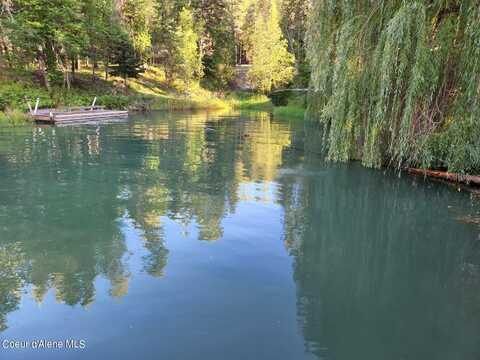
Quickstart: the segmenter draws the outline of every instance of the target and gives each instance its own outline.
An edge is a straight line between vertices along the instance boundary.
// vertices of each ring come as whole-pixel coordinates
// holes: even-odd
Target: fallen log
[[[453,182],[469,184],[470,185],[475,185],[480,186],[480,176],[474,175],[467,175],[442,171],[424,169],[412,168],[407,168],[407,172],[411,174],[421,175],[436,178],[442,179]]]

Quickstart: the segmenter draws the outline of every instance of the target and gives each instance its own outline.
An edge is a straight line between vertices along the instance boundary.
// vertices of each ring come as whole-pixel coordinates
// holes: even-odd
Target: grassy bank
[[[37,83],[33,72],[4,69],[1,69],[0,82],[0,111],[12,110],[13,111],[28,111],[27,99],[33,105],[35,99],[40,98],[40,107],[63,107],[89,105],[96,96],[98,105],[102,105],[108,108],[123,109],[155,109],[164,110],[212,108],[223,108],[229,105],[219,95],[204,89],[195,84],[186,85],[178,81],[172,84],[168,84],[164,77],[163,73],[160,69],[152,67],[136,79],[129,79],[126,86],[121,78],[111,77],[107,80],[91,74],[92,70],[87,68],[76,73],[69,90],[64,89],[63,84],[53,84],[49,91]]]
[[[287,93],[286,99],[287,105],[275,107],[273,111],[274,115],[281,118],[298,119],[304,119],[306,107],[306,93],[290,92],[292,93]]]
[[[305,108],[298,106],[293,105],[290,105],[286,106],[274,107],[273,112],[276,117],[283,118],[300,119],[304,119],[305,113]]]
[[[86,68],[76,73],[69,90],[65,89],[62,84],[53,84],[49,91],[37,83],[34,72],[4,69],[0,69],[0,123],[19,124],[28,120],[28,100],[33,108],[36,99],[40,98],[40,108],[58,108],[76,106],[85,106],[91,104],[93,98],[97,97],[96,104],[112,109],[149,110],[249,110],[273,112],[278,117],[303,118],[304,112],[303,103],[294,98],[290,101],[288,106],[274,107],[267,96],[251,92],[240,92],[236,91],[224,92],[216,92],[204,89],[196,83],[186,85],[180,81],[168,84],[162,70],[156,67],[152,67],[135,79],[129,79],[126,88],[121,78],[115,77],[110,77],[106,80],[98,76],[92,77],[92,68]]]
[[[12,110],[8,109],[5,111],[0,111],[0,124],[4,124],[15,125],[22,124],[29,120],[29,116],[24,112],[19,110]]]

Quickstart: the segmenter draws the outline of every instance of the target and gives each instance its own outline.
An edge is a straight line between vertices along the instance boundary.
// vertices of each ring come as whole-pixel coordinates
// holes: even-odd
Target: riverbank
[[[244,91],[235,91],[215,92],[203,88],[197,83],[187,86],[178,81],[169,85],[164,78],[162,69],[152,67],[136,79],[129,79],[126,89],[121,78],[111,77],[107,80],[97,77],[93,79],[90,68],[77,73],[69,92],[60,86],[55,86],[49,91],[39,86],[35,81],[34,73],[26,71],[22,72],[2,69],[0,77],[0,124],[19,125],[29,121],[27,99],[33,104],[35,99],[39,97],[41,107],[83,106],[90,104],[93,98],[97,96],[97,104],[112,109],[128,109],[132,111],[144,111],[155,110],[178,111],[217,110],[240,110],[265,111],[273,113],[277,118],[292,119],[304,119],[306,104],[305,95],[293,95],[288,97],[288,106],[274,106],[267,96],[252,92]],[[470,181],[462,174],[453,173],[455,178],[449,177],[447,181],[454,184],[463,183],[470,185]],[[432,168],[420,171],[436,170]],[[454,180],[462,178],[467,181]]]
[[[295,94],[297,93],[292,93],[287,96],[287,105],[283,106],[275,106],[273,110],[274,115],[281,118],[298,119],[304,119],[307,106],[306,97],[306,93]]]
[[[224,91],[213,91],[203,88],[197,83],[185,84],[178,80],[171,83],[166,81],[163,71],[156,67],[150,67],[146,72],[133,79],[128,79],[127,84],[120,77],[110,77],[106,80],[97,75],[93,76],[91,67],[77,72],[71,82],[70,90],[65,89],[63,85],[53,83],[49,91],[38,84],[34,72],[13,70],[2,68],[0,78],[0,122],[17,124],[27,120],[28,100],[32,106],[36,99],[40,98],[40,107],[59,107],[82,106],[89,105],[96,96],[96,104],[111,109],[128,109],[134,111],[163,110],[223,110],[227,109],[238,110],[257,110],[277,112],[281,115],[286,113],[286,108],[275,109],[267,96],[252,92]],[[298,116],[298,109],[291,112]]]

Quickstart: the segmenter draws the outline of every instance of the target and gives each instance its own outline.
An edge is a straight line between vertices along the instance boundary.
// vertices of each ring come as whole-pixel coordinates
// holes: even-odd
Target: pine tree
[[[176,53],[176,58],[179,70],[179,74],[186,84],[190,84],[192,80],[201,78],[203,74],[203,68],[198,44],[199,36],[195,28],[193,13],[191,9],[185,7],[180,13],[177,29],[175,33]]]
[[[261,0],[258,5],[258,12],[255,24],[255,31],[252,37],[252,66],[249,72],[249,76],[252,82],[259,91],[266,93],[279,86],[287,83],[294,77],[294,56],[288,52],[288,46],[287,42],[284,38],[279,23],[279,16],[276,1],[272,0]]]
[[[152,16],[154,8],[152,0],[125,0],[121,7],[121,13],[122,21],[132,41],[135,51],[145,60],[146,60],[151,49],[151,39],[150,24],[152,21]]]
[[[293,82],[298,86],[302,87],[306,87],[309,81],[310,73],[309,65],[306,59],[305,46],[306,20],[310,2],[307,0],[282,0],[281,5],[281,20],[280,22],[283,34],[284,34],[288,42],[289,51],[295,56],[295,63],[296,75]]]
[[[140,73],[144,72],[143,63],[142,59],[137,53],[128,35],[119,29],[116,35],[116,42],[112,49],[113,51],[111,58],[112,64],[110,67],[110,74],[117,76],[123,76],[126,86],[128,77],[136,78]]]
[[[202,23],[201,44],[201,49],[203,57],[202,61],[205,68],[205,77],[214,85],[218,87],[224,87],[232,80],[234,75],[235,55],[235,34],[232,1],[228,0],[194,0],[192,3],[196,20]]]
[[[171,84],[174,80],[177,69],[177,51],[176,34],[179,17],[179,15],[184,6],[186,1],[182,0],[156,0],[155,7],[155,14],[152,36],[152,44],[153,62],[158,65],[162,65],[164,69],[167,82]]]

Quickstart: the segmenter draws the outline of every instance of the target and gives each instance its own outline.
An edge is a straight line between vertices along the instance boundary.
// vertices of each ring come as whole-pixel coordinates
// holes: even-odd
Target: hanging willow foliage
[[[371,0],[350,1],[314,0],[308,23],[307,40],[307,56],[312,68],[308,116],[320,122],[323,130],[323,144],[328,159],[338,161],[360,158],[366,166],[375,167],[390,164],[400,167],[406,165],[441,168],[469,173],[480,171],[480,4],[475,0],[433,0],[429,1]]]

